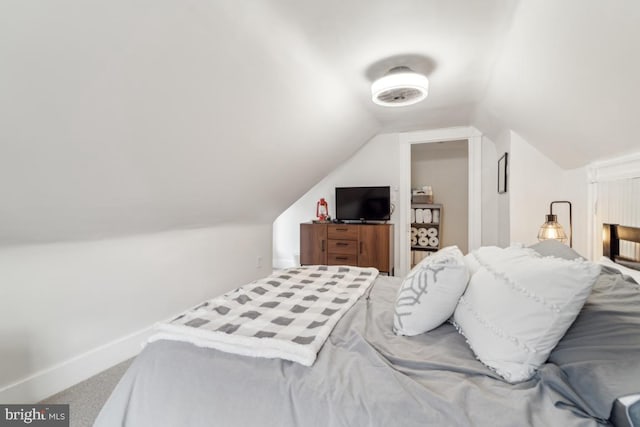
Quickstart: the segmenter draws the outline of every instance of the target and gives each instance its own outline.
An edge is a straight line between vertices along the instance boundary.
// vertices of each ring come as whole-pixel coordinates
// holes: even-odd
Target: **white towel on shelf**
[[[437,237],[438,233],[438,229],[436,228],[428,228],[426,233],[428,237]]]
[[[423,222],[426,223],[431,223],[432,221],[432,213],[431,209],[424,209],[423,212]]]
[[[425,228],[419,228],[417,233],[418,237],[426,237],[427,235],[427,229]]]
[[[418,235],[418,229],[415,227],[411,227],[411,236],[413,237]]]
[[[428,238],[428,242],[429,246],[434,247],[438,247],[439,243],[439,241],[438,237],[434,237],[436,236]],[[426,240],[426,237],[425,238]]]
[[[440,221],[440,210],[438,209],[434,209],[432,212],[432,223],[438,224]]]
[[[423,223],[423,209],[415,209],[415,222],[418,223]]]
[[[410,217],[410,221],[411,223],[415,223],[416,221],[416,211],[415,209],[411,209]]]
[[[427,247],[429,244],[429,240],[426,236],[422,236],[418,238],[418,242],[419,246]]]
[[[417,236],[412,236],[411,239],[411,244],[412,246],[416,246],[418,241],[418,240]]]

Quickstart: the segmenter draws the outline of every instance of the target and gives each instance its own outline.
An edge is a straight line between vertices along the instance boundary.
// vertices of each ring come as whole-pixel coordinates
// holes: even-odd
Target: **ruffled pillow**
[[[529,379],[547,359],[550,353],[573,322],[583,306],[600,271],[600,266],[582,259],[568,260],[552,257],[543,257],[531,249],[513,247],[505,249],[490,247],[474,250],[467,261],[479,266],[471,278],[468,285],[455,310],[454,319],[456,327],[465,337],[479,360],[510,382],[517,382]]]

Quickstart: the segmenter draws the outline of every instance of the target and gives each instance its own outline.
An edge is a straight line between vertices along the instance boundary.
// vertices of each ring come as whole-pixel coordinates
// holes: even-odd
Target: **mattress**
[[[605,423],[617,392],[615,385],[593,391],[595,378],[580,387],[579,379],[589,371],[580,371],[580,366],[595,369],[589,362],[592,349],[599,359],[603,356],[599,349],[580,348],[580,342],[593,343],[593,339],[582,337],[586,327],[593,328],[596,321],[591,316],[601,297],[610,305],[617,291],[626,298],[638,298],[637,285],[607,269],[585,316],[581,316],[566,335],[570,337],[532,379],[515,385],[507,383],[476,359],[461,335],[448,322],[428,333],[413,337],[395,336],[392,331],[394,299],[401,280],[393,277],[380,277],[374,283],[369,295],[360,298],[338,323],[320,351],[313,366],[307,367],[290,361],[241,356],[174,341],[157,341],[146,346],[123,377],[99,415],[95,426],[288,426],[469,426],[512,426],[527,425],[590,426]],[[636,339],[639,324],[638,305],[635,309],[625,306],[632,312],[614,340],[627,333]],[[629,346],[621,358],[635,357],[640,362],[640,345]],[[628,387],[632,387],[640,371],[627,364]],[[599,332],[598,341],[607,340],[604,326],[595,326]],[[600,382],[622,373],[609,370]],[[616,343],[611,343],[609,350],[617,353]],[[567,375],[563,363],[567,366],[573,378]]]

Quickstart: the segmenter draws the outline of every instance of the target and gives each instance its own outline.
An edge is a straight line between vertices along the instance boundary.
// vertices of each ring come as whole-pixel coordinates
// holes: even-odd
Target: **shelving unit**
[[[411,203],[411,234],[410,238],[412,266],[420,262],[423,258],[440,249],[441,245],[442,233],[443,208],[442,204]]]

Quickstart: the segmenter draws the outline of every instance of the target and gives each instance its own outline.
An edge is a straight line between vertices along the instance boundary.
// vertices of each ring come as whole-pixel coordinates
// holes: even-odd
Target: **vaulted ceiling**
[[[633,124],[638,114],[640,62],[640,5],[633,1],[571,0],[567,1],[375,0],[326,1],[138,0],[88,1],[4,0],[0,7],[0,244],[80,239],[233,222],[272,221],[280,212],[378,132],[474,124],[480,129],[513,129],[563,167],[576,167],[595,159],[640,149]],[[430,76],[430,96],[424,103],[390,110],[370,103],[369,83],[395,65],[407,65]]]

